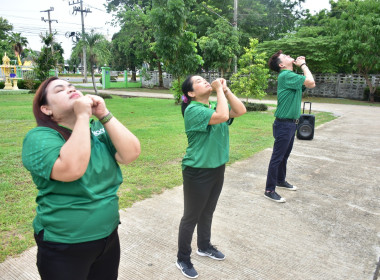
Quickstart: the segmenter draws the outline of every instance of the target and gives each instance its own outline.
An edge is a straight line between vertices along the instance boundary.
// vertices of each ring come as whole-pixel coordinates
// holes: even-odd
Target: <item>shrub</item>
[[[27,89],[31,91],[35,91],[40,86],[41,82],[42,81],[37,80],[27,79],[21,79],[17,81],[17,85],[19,89]],[[1,81],[0,82],[0,89],[3,89],[5,85],[5,82]]]
[[[37,90],[41,83],[41,81],[27,78],[26,79],[22,79],[18,80],[18,88],[21,89],[27,89],[31,91],[33,91]]]
[[[173,95],[175,99],[175,104],[181,104],[182,101],[181,98],[183,94],[182,91],[182,84],[184,80],[182,77],[178,83],[178,81],[177,79],[172,81],[172,86],[170,87],[170,91]]]
[[[246,107],[247,111],[267,111],[268,107],[266,104],[260,103],[244,103],[244,104]]]

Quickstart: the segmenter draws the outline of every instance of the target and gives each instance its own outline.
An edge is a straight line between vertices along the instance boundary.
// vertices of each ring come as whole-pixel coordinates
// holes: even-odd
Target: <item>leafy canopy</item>
[[[258,40],[256,39],[250,39],[250,48],[244,48],[245,52],[241,57],[239,61],[239,71],[230,78],[232,83],[231,88],[235,93],[243,95],[247,97],[247,103],[248,101],[248,97],[263,98],[266,94],[265,90],[268,86],[269,70],[266,66],[265,54],[260,52],[257,50]]]

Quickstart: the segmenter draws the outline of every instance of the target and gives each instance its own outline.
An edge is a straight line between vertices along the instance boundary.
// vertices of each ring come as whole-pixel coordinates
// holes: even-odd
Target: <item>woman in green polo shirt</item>
[[[37,266],[42,279],[117,279],[120,256],[120,246],[117,231],[119,220],[117,189],[122,182],[122,175],[118,163],[127,164],[137,159],[140,153],[140,144],[138,139],[108,111],[103,98],[93,95],[84,95],[66,81],[53,77],[43,82],[37,91],[33,103],[33,111],[38,125],[28,132],[23,143],[22,158],[24,166],[29,170],[38,190],[36,216],[33,222],[36,242],[38,247],[37,258]],[[91,120],[93,114],[99,121]]]
[[[245,105],[228,89],[225,79],[217,79],[210,84],[200,76],[189,76],[182,85],[183,96],[182,113],[184,117],[185,127],[188,140],[188,146],[182,162],[184,201],[184,213],[179,227],[178,250],[176,265],[187,278],[194,278],[199,277],[190,260],[191,251],[191,242],[195,226],[197,226],[197,243],[198,247],[197,254],[201,256],[206,256],[216,260],[222,260],[226,257],[210,243],[212,218],[223,184],[224,178],[225,164],[229,159],[229,132],[228,125],[233,118],[243,115],[246,111]],[[214,89],[217,95],[217,102],[210,101],[209,97]]]

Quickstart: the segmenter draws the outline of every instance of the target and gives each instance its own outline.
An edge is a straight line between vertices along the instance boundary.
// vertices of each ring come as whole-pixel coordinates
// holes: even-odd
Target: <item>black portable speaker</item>
[[[304,102],[303,109],[303,113],[301,114],[297,128],[297,132],[296,135],[298,139],[303,140],[312,140],[314,136],[315,119],[315,115],[311,115],[311,102]],[[309,103],[310,105],[309,114],[304,114],[305,108],[305,103]]]

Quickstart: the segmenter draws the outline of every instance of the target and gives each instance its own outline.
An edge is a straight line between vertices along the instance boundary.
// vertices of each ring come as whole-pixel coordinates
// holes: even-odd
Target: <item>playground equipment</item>
[[[7,90],[18,90],[17,81],[20,78],[16,78],[16,66],[11,66],[9,57],[5,54],[2,59],[3,63],[0,67],[5,76],[5,85],[4,89]],[[13,81],[13,85],[12,87],[12,83]],[[13,74],[12,72],[13,69]]]

